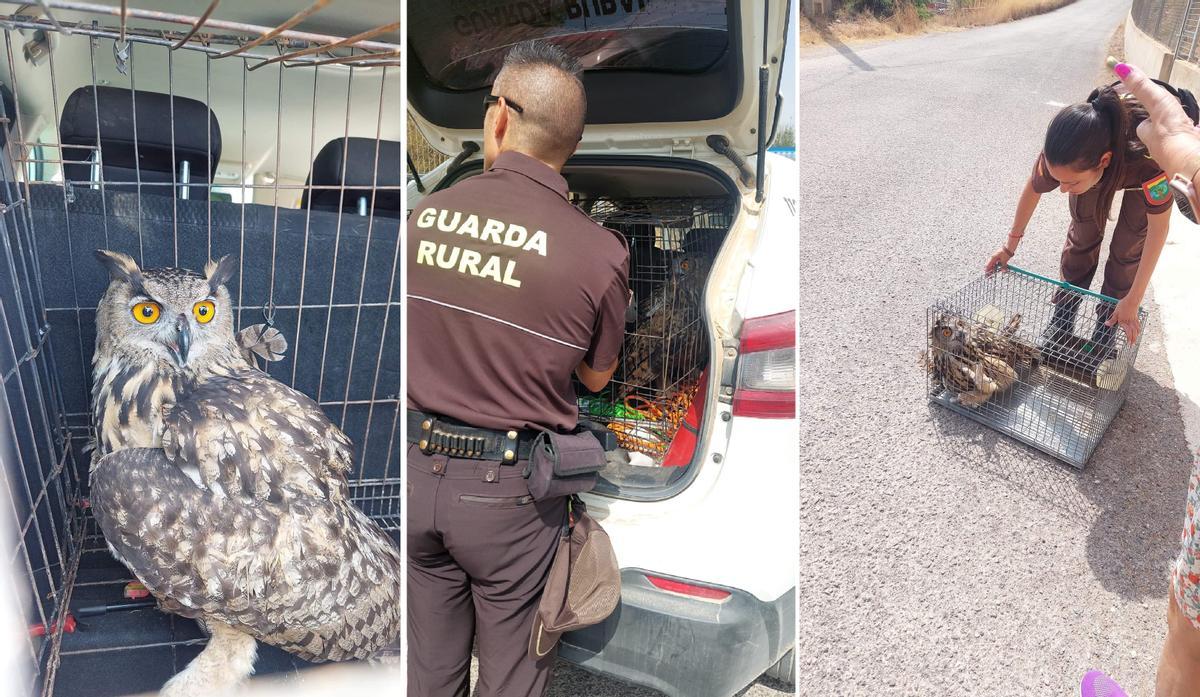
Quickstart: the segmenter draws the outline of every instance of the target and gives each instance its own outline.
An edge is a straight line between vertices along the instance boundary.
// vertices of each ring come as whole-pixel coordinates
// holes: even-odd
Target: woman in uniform
[[[1048,126],[1044,147],[1021,194],[1013,225],[1003,246],[990,257],[986,269],[989,274],[1012,259],[1042,195],[1056,189],[1068,194],[1071,219],[1061,257],[1060,272],[1062,280],[1082,288],[1089,288],[1097,270],[1104,229],[1118,193],[1122,196],[1120,211],[1113,230],[1101,293],[1120,302],[1100,304],[1090,343],[1104,350],[1113,346],[1115,326],[1119,324],[1132,344],[1139,333],[1138,311],[1167,236],[1172,196],[1167,177],[1137,137],[1136,126],[1147,117],[1144,108],[1124,88],[1104,87],[1093,91],[1086,102],[1062,108]],[[1080,295],[1061,291],[1055,298],[1055,308],[1047,339],[1061,343],[1072,336]]]

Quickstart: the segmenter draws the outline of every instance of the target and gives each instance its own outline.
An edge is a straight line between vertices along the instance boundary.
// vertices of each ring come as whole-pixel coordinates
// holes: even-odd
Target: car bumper
[[[745,592],[725,587],[732,594],[720,603],[661,590],[650,584],[642,570],[622,569],[622,599],[616,611],[604,623],[563,635],[558,656],[587,669],[658,690],[671,697],[730,697],[759,677],[794,645],[795,588],[774,601],[764,602]]]

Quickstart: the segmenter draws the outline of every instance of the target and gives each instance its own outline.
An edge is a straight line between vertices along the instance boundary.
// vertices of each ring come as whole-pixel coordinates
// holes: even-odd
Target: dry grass
[[[833,19],[800,17],[800,45],[819,45],[832,41],[849,42],[888,38],[937,31],[952,31],[960,28],[1003,23],[1054,10],[1069,4],[1075,0],[979,0],[977,8],[959,10],[922,20],[916,7],[908,2],[898,3],[895,13],[890,17],[882,19],[866,12],[853,14],[841,9]]]
[[[917,9],[914,5],[908,2],[897,3],[895,11],[893,15],[890,19],[892,24],[899,33],[906,34],[912,34],[921,30],[923,22]]]
[[[800,25],[800,45],[815,45],[827,43],[829,39],[846,42],[869,40],[901,36],[906,33],[914,33],[919,30],[919,17],[912,5],[905,5],[912,13],[911,17],[917,19],[916,26],[910,20],[908,29],[903,31],[895,16],[883,20],[868,12],[852,14],[841,9],[834,18],[810,18],[801,14]]]
[[[1075,0],[987,0],[974,9],[957,11],[946,15],[939,19],[955,26],[983,26],[1003,23],[1017,20],[1027,17],[1052,11],[1069,4]]]

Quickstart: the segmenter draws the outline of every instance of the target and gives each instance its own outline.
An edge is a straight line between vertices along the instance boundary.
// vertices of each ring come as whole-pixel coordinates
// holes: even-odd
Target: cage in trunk
[[[31,693],[97,697],[157,689],[201,650],[206,639],[194,622],[142,607],[128,570],[111,557],[89,509],[87,445],[94,435],[90,404],[96,306],[109,279],[91,253],[100,248],[128,253],[143,267],[181,267],[201,271],[208,259],[233,253],[240,262],[229,287],[237,329],[259,324],[276,328],[289,343],[283,360],[262,364],[271,375],[315,400],[354,443],[356,463],[348,476],[352,500],[398,541],[400,524],[400,306],[399,45],[370,39],[399,33],[397,23],[349,39],[293,30],[301,15],[279,27],[224,21],[215,16],[189,17],[134,8],[89,6],[51,1],[0,17],[0,97],[0,379],[0,484],[15,536],[4,545],[30,629],[24,649],[33,679]],[[262,645],[257,673],[294,670],[305,663]]]
[[[1122,328],[1106,326],[1117,300],[1011,266],[992,275],[978,279],[927,309],[928,352],[926,359],[929,399],[1077,467],[1083,467],[1125,401],[1129,376],[1136,359],[1139,343],[1130,344]],[[1144,328],[1147,313],[1140,311],[1139,321]]]
[[[705,323],[704,296],[713,263],[732,222],[735,200],[732,196],[624,197],[583,198],[577,202],[594,220],[625,235],[630,251],[630,285],[633,295],[626,317],[626,335],[616,371],[609,386],[597,394],[579,393],[580,417],[605,424],[614,432],[621,447],[638,455],[644,464],[687,464],[668,457],[672,442],[702,388],[701,377],[708,362],[708,335]]]

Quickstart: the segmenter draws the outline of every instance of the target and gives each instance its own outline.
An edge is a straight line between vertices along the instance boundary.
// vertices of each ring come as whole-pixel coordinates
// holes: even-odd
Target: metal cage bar
[[[14,315],[0,306],[0,321],[14,360],[12,369],[4,373],[0,402],[11,442],[1,444],[3,456],[0,468],[14,519],[17,541],[9,558],[10,564],[20,558],[27,578],[27,599],[17,599],[18,607],[32,601],[34,612],[31,625],[41,627],[40,647],[35,647],[32,633],[26,638],[35,672],[53,676],[58,666],[58,653],[78,555],[73,543],[75,484],[79,478],[61,419],[61,390],[48,345],[50,326],[45,317],[45,305],[29,208],[28,181],[22,192],[17,183],[20,174],[13,153],[13,127],[20,142],[22,129],[18,95],[14,94],[16,114],[6,114],[2,105],[4,147],[0,165],[4,202],[0,216],[0,238],[3,244],[5,287],[11,287]],[[6,30],[6,46],[11,60],[11,38]],[[20,486],[14,486],[13,469],[19,476]],[[23,521],[18,511],[21,506],[28,511]],[[14,323],[21,328],[14,337]]]
[[[328,5],[333,0],[317,0],[312,5],[297,13],[276,27],[264,33],[258,38],[250,41],[222,54],[217,55],[216,58],[223,58],[238,55],[250,49],[263,44],[282,34],[289,29],[315,14]]]
[[[401,25],[400,21],[374,28],[343,40],[323,45],[319,45],[297,50],[268,59],[254,66],[250,70],[256,70],[264,66],[278,62],[291,60],[318,53],[330,51],[337,48],[356,45],[361,41],[372,37],[398,30]],[[333,61],[354,60],[354,55],[322,61],[322,64],[327,64]],[[382,56],[399,56],[399,49],[373,55]]]
[[[1124,402],[1139,345],[1129,343],[1122,329],[1106,326],[1116,299],[1012,267],[987,277],[980,278],[930,307],[926,315],[928,391],[930,400],[995,429],[1077,467],[1084,466]],[[1141,312],[1141,321],[1144,326],[1147,313]]]
[[[609,425],[623,448],[649,457],[654,464],[661,464],[700,385],[701,376],[708,363],[707,329],[704,319],[704,292],[713,262],[732,223],[735,207],[731,197],[581,198],[577,205],[596,221],[625,235],[630,251],[630,285],[634,295],[626,321],[626,335],[615,374],[603,392],[579,398],[580,417]]]
[[[171,50],[177,50],[186,44],[200,29],[207,21],[220,3],[220,0],[212,0],[212,1],[201,16],[197,18],[187,33],[180,38],[175,44],[171,46]]]
[[[228,52],[218,46],[232,45],[240,47],[242,39],[235,35],[204,35],[202,44],[195,35],[183,41],[185,35],[168,32],[152,34],[124,33],[118,28],[103,28],[94,23],[90,26],[79,22],[63,22],[60,31],[66,35],[75,34],[116,40],[123,47],[138,44],[163,46],[176,50],[183,48],[219,57]],[[367,67],[374,65],[398,65],[401,50],[398,45],[384,42],[360,41],[355,44],[345,46],[364,52],[354,56],[346,56],[329,59],[321,59],[306,55],[291,59],[292,66],[345,63]],[[59,31],[51,21],[9,15],[0,20],[8,28],[35,29],[47,31]],[[339,37],[286,31],[275,37],[275,42],[284,38],[305,41],[339,42]],[[280,54],[268,55],[247,51],[229,57],[240,57],[261,62],[277,58]],[[216,21],[209,21],[208,25],[215,25]],[[87,3],[71,3],[83,6]],[[174,21],[164,19],[156,21]]]
[[[43,0],[42,7],[120,17],[124,16],[161,22],[180,24],[196,27],[201,17],[126,7],[116,8],[107,5],[61,0]],[[209,18],[205,23],[209,27],[242,33],[259,35],[272,34],[272,38],[327,43],[342,41],[343,37],[293,30],[287,27],[271,27]],[[398,49],[397,45],[385,42],[361,40],[355,43],[355,47],[369,50],[390,51]],[[73,28],[69,22],[56,28],[51,24],[55,30],[64,33]],[[2,0],[3,4],[22,5],[26,3],[11,0]],[[323,6],[328,2],[317,3]],[[123,34],[119,40],[125,40]]]
[[[283,361],[265,366],[273,376],[310,396],[356,443],[356,463],[349,475],[352,501],[398,539],[400,525],[399,446],[399,217],[379,209],[380,197],[393,197],[403,183],[381,180],[384,138],[399,138],[399,77],[397,45],[365,39],[388,31],[389,25],[347,38],[224,22],[214,16],[220,0],[213,0],[200,18],[53,0],[44,3],[45,17],[0,16],[5,41],[2,71],[13,92],[15,114],[0,113],[0,293],[9,292],[2,276],[10,276],[19,302],[0,305],[0,428],[17,434],[16,450],[0,448],[0,500],[10,507],[15,538],[2,549],[23,581],[21,604],[30,624],[45,628],[44,636],[27,636],[25,648],[41,695],[53,695],[62,659],[114,649],[83,646],[65,627],[75,589],[119,583],[78,577],[94,557],[108,555],[87,507],[87,445],[94,436],[89,396],[95,305],[108,277],[87,256],[96,246],[127,252],[143,266],[174,265],[200,270],[203,260],[231,251],[239,256],[238,278],[229,284],[238,328],[256,321],[258,310],[292,342]],[[363,171],[354,182],[299,182],[295,155],[284,148],[306,105],[312,106],[307,163],[310,168],[324,139],[373,139],[373,154],[351,161],[344,146],[339,169]],[[96,87],[109,84],[128,92],[129,162],[107,136],[101,114],[107,98]],[[90,143],[65,142],[64,111],[75,109],[68,96],[85,86]],[[59,35],[38,64],[13,49],[13,30],[33,28]],[[240,122],[226,130],[227,160],[238,159],[232,188],[213,149],[221,118]],[[203,138],[181,126],[181,99],[201,103],[206,113],[191,124],[207,128]],[[180,32],[143,30],[127,22],[136,19],[187,24]],[[119,25],[105,28],[93,19],[70,21],[63,11],[113,16]],[[135,646],[187,646],[203,639],[148,640]],[[202,161],[183,148],[198,142],[209,153]],[[259,39],[208,34],[209,30],[250,33]],[[273,180],[252,180],[273,160]],[[143,101],[151,91],[166,101],[160,112],[154,99]],[[361,199],[367,204],[360,214],[347,206]],[[271,61],[280,69],[249,74]],[[317,43],[297,51],[291,41]],[[329,206],[313,202],[318,195],[329,196]],[[106,63],[109,41],[114,49],[113,64]]]

